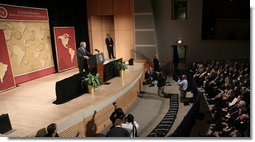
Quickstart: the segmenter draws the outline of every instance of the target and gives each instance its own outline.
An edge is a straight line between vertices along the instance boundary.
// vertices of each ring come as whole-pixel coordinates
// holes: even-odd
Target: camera
[[[118,104],[115,102],[113,102],[113,105],[115,109],[115,113],[116,112],[123,115],[124,118],[126,115],[126,113],[122,110],[123,109],[116,105]]]
[[[114,105],[115,109],[120,108],[118,107],[116,102],[113,102],[113,107]]]

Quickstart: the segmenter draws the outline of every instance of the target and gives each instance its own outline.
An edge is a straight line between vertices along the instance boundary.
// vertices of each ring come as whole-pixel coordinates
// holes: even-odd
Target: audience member
[[[106,137],[130,137],[130,135],[128,131],[129,130],[127,130],[123,128],[122,127],[123,120],[119,118],[117,118],[114,123],[114,127],[109,130],[106,135]]]
[[[123,121],[123,117],[124,118],[126,114],[123,112],[122,108],[121,108],[116,105],[116,102],[113,103],[113,104],[115,108],[114,112],[111,114],[110,119],[112,122],[112,123],[114,127],[115,120],[118,119],[122,119]]]
[[[167,79],[164,73],[162,72],[164,71],[160,71],[158,74],[157,78],[158,84],[157,82],[158,92],[158,96],[165,96],[166,94],[164,90],[166,83],[166,79]]]
[[[157,53],[154,57],[153,62],[154,66],[154,70],[155,72],[159,72],[160,70],[160,64],[158,58],[158,56]]]
[[[145,72],[145,80],[144,85],[149,84],[151,85],[149,86],[153,86],[152,83],[154,79],[154,75],[155,73],[152,67],[148,67],[150,68],[146,70],[148,71]]]
[[[58,135],[56,127],[57,127],[55,123],[51,123],[51,124],[47,126],[47,135],[46,133],[45,137],[59,137],[59,135]]]
[[[130,134],[130,137],[138,137],[138,134],[137,136],[139,126],[137,122],[134,120],[134,116],[132,114],[128,114],[124,119],[124,123],[122,124],[122,128],[124,128],[128,130]]]
[[[211,124],[211,136],[222,137],[235,137],[239,136],[243,137],[245,136],[249,136],[249,115],[250,93],[250,84],[249,65],[248,60],[232,61],[228,60],[226,61],[216,61],[206,62],[203,64],[199,64],[193,63],[191,67],[190,72],[198,83],[205,91],[205,95],[210,103],[214,105],[211,111],[213,117],[211,121],[209,121]]]
[[[186,96],[188,85],[188,83],[186,75],[181,75],[183,76],[179,77],[178,82],[180,93],[181,97],[180,95],[180,101],[183,102],[184,102],[185,98],[186,100]]]

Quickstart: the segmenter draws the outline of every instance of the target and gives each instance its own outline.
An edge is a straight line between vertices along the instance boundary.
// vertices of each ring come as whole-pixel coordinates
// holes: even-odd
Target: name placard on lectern
[[[89,66],[90,65],[103,64],[105,60],[104,58],[104,54],[102,53],[97,53],[99,54],[95,54],[91,56],[90,57],[87,62]]]

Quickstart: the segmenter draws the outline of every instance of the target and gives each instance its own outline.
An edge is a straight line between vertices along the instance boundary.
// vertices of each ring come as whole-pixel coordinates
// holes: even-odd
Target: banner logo
[[[0,18],[7,18],[8,14],[7,10],[3,7],[1,5],[0,8]]]

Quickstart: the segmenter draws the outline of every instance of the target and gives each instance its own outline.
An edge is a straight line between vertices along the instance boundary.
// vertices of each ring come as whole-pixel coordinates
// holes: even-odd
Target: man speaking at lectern
[[[80,42],[80,46],[77,51],[78,61],[79,72],[81,73],[86,71],[90,68],[88,68],[87,59],[89,59],[89,56],[92,55],[91,53],[87,51],[86,46],[86,42],[82,41]]]

